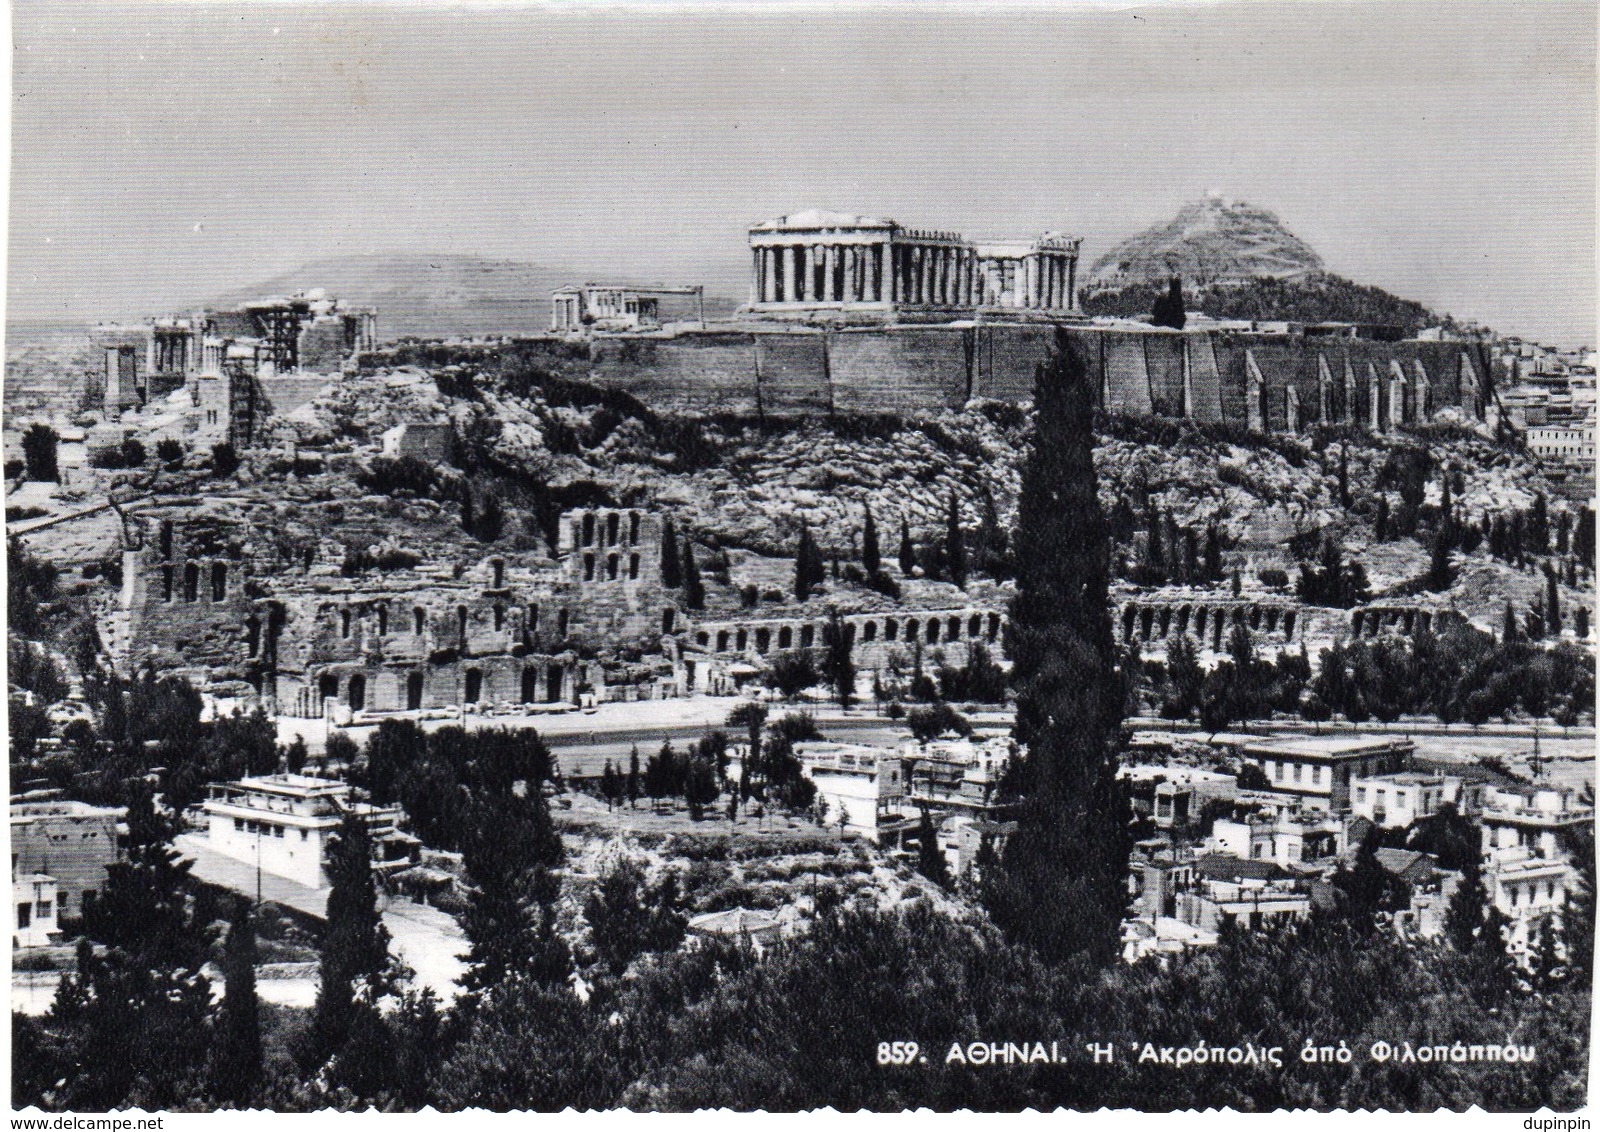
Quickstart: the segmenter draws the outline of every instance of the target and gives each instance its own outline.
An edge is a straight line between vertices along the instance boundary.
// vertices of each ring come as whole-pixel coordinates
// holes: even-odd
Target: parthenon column
[[[883,265],[890,246],[886,243],[869,247],[868,253],[869,294],[872,301],[883,301],[885,294]]]
[[[778,249],[766,248],[763,252],[763,284],[764,302],[777,302]]]
[[[1024,280],[1022,300],[1021,305],[1026,308],[1031,308],[1037,305],[1036,299],[1038,279],[1038,261],[1036,256],[1029,256],[1024,259]]]

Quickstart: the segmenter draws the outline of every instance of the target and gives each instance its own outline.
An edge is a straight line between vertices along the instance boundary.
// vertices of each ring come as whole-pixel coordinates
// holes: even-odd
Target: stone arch
[[[318,692],[319,700],[337,699],[339,695],[340,681],[338,675],[331,673],[322,673],[318,679]]]
[[[1358,638],[1362,635],[1364,615],[1364,611],[1356,608],[1351,615],[1351,632],[1352,636]]]
[[[816,630],[814,626],[810,624],[803,624],[800,629],[800,647],[805,648],[809,648],[813,646],[816,638]]]
[[[412,614],[413,634],[419,636],[423,635],[426,625],[426,616],[424,610],[420,607],[413,607]]]
[[[987,637],[992,643],[999,635],[1002,623],[1000,615],[996,613],[989,613],[988,618]]]
[[[948,641],[955,641],[960,639],[961,635],[962,622],[960,616],[950,616],[947,620],[945,638]]]
[[[607,515],[605,521],[605,546],[615,546],[619,541],[619,530],[620,518],[618,514],[614,512]]]
[[[616,553],[612,553],[607,556],[606,565],[606,572],[607,580],[617,580],[620,572],[620,556]]]
[[[1278,627],[1279,611],[1274,607],[1269,607],[1265,612],[1264,616],[1265,620],[1265,631],[1269,633],[1276,632]]]
[[[364,710],[366,703],[366,676],[361,673],[355,673],[348,679],[346,696],[348,705],[352,711],[359,711]]]
[[[1163,640],[1169,635],[1171,626],[1172,612],[1171,608],[1167,606],[1162,606],[1159,612],[1159,635]]]
[[[781,650],[789,650],[792,646],[793,632],[790,626],[781,626],[778,631],[778,643],[777,647]]]
[[[764,626],[755,628],[755,647],[757,652],[764,655],[769,649],[771,641],[771,628]]]
[[[183,572],[183,600],[187,603],[192,603],[198,600],[199,576],[199,566],[193,562],[185,564]]]
[[[1177,610],[1176,633],[1181,636],[1187,633],[1192,613],[1192,608],[1188,605],[1180,605]]]
[[[339,611],[340,633],[341,638],[346,638],[350,637],[352,629],[352,613],[348,608],[344,608]]]
[[[471,704],[478,703],[483,694],[483,672],[477,668],[467,668],[464,674],[463,702]]]
[[[878,623],[873,620],[868,620],[863,623],[862,630],[862,638],[864,642],[869,643],[875,641],[877,637],[878,627]]]
[[[630,510],[629,515],[628,541],[631,546],[638,546],[640,541],[641,518],[639,512]]]
[[[884,619],[883,626],[883,639],[886,641],[893,641],[897,640],[899,625],[895,618],[889,617]]]
[[[412,671],[406,677],[406,709],[414,711],[422,709],[423,701],[424,677],[421,671]]]
[[[967,636],[971,638],[977,638],[982,634],[983,622],[982,615],[978,613],[972,613],[968,619],[968,627]]]
[[[595,515],[591,512],[584,512],[581,523],[581,540],[580,545],[587,547],[593,545],[595,538],[595,530],[596,524]]]
[[[937,643],[940,638],[940,625],[937,617],[930,617],[926,623],[926,629],[925,638],[927,643]]]
[[[1133,639],[1138,609],[1132,602],[1123,607],[1123,640],[1129,640]]]
[[[492,588],[499,589],[504,587],[505,579],[505,563],[503,559],[499,558],[491,559],[492,584]]]
[[[596,572],[596,562],[595,555],[591,553],[585,553],[582,560],[583,566],[583,581],[594,581]]]
[[[245,625],[247,649],[249,657],[256,657],[259,653],[260,648],[261,626],[260,619],[253,615],[246,619]]]
[[[716,642],[716,652],[727,652],[729,643],[729,632],[726,630],[721,630],[717,633]]]
[[[1285,610],[1283,618],[1283,629],[1284,635],[1287,640],[1292,640],[1294,636],[1295,626],[1297,616],[1295,610]]]
[[[1154,622],[1154,610],[1148,606],[1140,608],[1139,617],[1139,626],[1138,639],[1143,642],[1148,642],[1151,638]]]
[[[211,564],[211,602],[221,602],[226,600],[228,587],[227,576],[227,563],[218,561]]]
[[[737,651],[743,652],[747,650],[748,646],[748,630],[741,628],[737,631],[736,638],[736,647]]]
[[[1203,641],[1205,636],[1207,621],[1207,607],[1201,606],[1196,609],[1194,630],[1196,635]]]
[[[564,691],[564,671],[560,665],[550,665],[546,671],[546,702],[557,702],[563,699]]]

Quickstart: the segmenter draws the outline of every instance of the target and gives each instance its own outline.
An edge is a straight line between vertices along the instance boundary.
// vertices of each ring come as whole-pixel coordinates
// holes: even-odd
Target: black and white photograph
[[[1093,1113],[1468,1113],[1503,1130],[1588,1128],[1595,905],[1596,5],[1590,0],[579,1],[441,0],[11,0],[3,414],[11,883],[11,1127],[160,1129],[167,1114],[406,1113]]]

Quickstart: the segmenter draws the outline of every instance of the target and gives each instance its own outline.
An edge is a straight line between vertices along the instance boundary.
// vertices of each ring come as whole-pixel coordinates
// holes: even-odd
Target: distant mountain
[[[517,261],[493,260],[467,255],[380,254],[347,256],[317,261],[254,285],[217,296],[211,304],[222,307],[255,298],[317,288],[352,305],[376,309],[380,338],[503,335],[540,333],[550,328],[550,293],[557,288],[591,278],[579,272]],[[734,303],[707,297],[707,315],[727,313]],[[674,310],[664,299],[663,317],[693,317]]]
[[[1119,243],[1093,264],[1085,282],[1085,290],[1119,289],[1133,285],[1165,282],[1176,274],[1190,287],[1265,278],[1294,280],[1323,271],[1323,261],[1311,247],[1285,229],[1273,213],[1241,201],[1230,202],[1216,194],[1184,206],[1170,222],[1157,225]]]
[[[1378,287],[1358,284],[1328,272],[1287,280],[1263,278],[1241,283],[1222,283],[1183,290],[1186,311],[1203,312],[1215,318],[1312,323],[1347,322],[1402,327],[1409,334],[1428,326],[1453,325],[1451,320],[1414,301],[1402,299]],[[1136,283],[1117,289],[1082,293],[1081,302],[1085,313],[1094,316],[1116,316],[1134,318],[1151,314],[1157,297],[1166,293],[1165,283]]]

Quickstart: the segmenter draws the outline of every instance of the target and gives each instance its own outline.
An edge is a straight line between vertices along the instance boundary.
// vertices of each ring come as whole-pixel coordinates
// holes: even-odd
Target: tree
[[[261,1030],[255,975],[256,951],[255,929],[249,901],[238,897],[230,922],[223,959],[224,993],[217,1020],[211,1075],[213,1092],[217,1098],[243,1108],[250,1107],[261,1084],[263,1061]]]
[[[906,716],[906,724],[916,741],[925,744],[947,733],[967,736],[972,733],[972,726],[966,718],[945,702],[938,701],[926,707],[913,708]]]
[[[1166,677],[1167,692],[1161,704],[1161,716],[1168,719],[1185,719],[1190,717],[1199,706],[1205,677],[1194,642],[1185,634],[1177,634],[1168,640],[1167,648]]]
[[[159,440],[156,447],[157,458],[162,464],[170,466],[181,463],[185,455],[185,451],[181,442],[171,437]]]
[[[1177,276],[1172,276],[1169,281],[1167,292],[1156,299],[1151,319],[1152,325],[1181,329],[1185,326],[1186,318],[1181,279]]]
[[[817,684],[821,678],[811,650],[796,650],[774,654],[770,660],[763,681],[767,686],[776,690],[786,699],[791,699],[802,691]]]
[[[1560,579],[1554,567],[1547,563],[1545,567],[1546,581],[1545,622],[1551,635],[1559,637],[1562,623],[1561,605],[1559,589]]]
[[[1467,963],[1467,978],[1480,1004],[1487,1007],[1505,996],[1515,983],[1514,967],[1505,947],[1506,917],[1493,906],[1483,880],[1479,859],[1475,856],[1468,859],[1462,871],[1462,878],[1446,909],[1444,928],[1446,938]]]
[[[714,803],[719,793],[714,765],[709,758],[697,754],[689,758],[684,781],[684,795],[691,821],[700,821],[704,808]]]
[[[58,450],[59,438],[55,430],[42,423],[34,423],[23,434],[21,444],[23,449],[26,479],[36,482],[59,482]]]
[[[616,770],[608,758],[604,764],[600,785],[601,795],[607,804],[608,809],[615,807],[619,800],[621,792]]]
[[[1378,494],[1374,522],[1374,541],[1381,543],[1389,541],[1390,537],[1390,516],[1388,499],[1386,495]]]
[[[741,765],[741,793],[746,799],[750,796],[742,782],[752,777],[752,771],[762,766],[762,734],[768,715],[766,707],[758,702],[745,702],[736,706],[726,717],[725,726],[735,730],[743,729],[747,738],[747,753]]]
[[[1254,762],[1248,762],[1241,765],[1240,769],[1235,776],[1237,788],[1243,790],[1254,790],[1258,791],[1271,789],[1271,782],[1259,764]]]
[[[805,601],[813,588],[823,583],[827,576],[821,556],[807,524],[802,522],[796,554],[794,576],[794,595],[797,601]]]
[[[865,510],[861,549],[861,560],[863,569],[868,577],[878,574],[882,567],[878,531],[874,517],[869,505]]]
[[[662,585],[668,588],[678,588],[682,583],[682,572],[678,540],[674,523],[670,515],[663,519],[661,533],[661,556],[660,569]]]
[[[371,842],[365,821],[355,810],[346,812],[327,852],[326,870],[330,883],[322,941],[318,991],[314,1011],[308,1069],[325,1062],[342,1048],[350,1034],[358,993],[375,990],[380,977],[389,964],[388,949],[389,937],[379,915],[371,866]]]
[[[599,877],[584,903],[584,914],[589,926],[595,951],[613,975],[622,975],[635,958],[647,952],[671,950],[683,939],[686,922],[676,877],[669,873],[654,886],[647,884],[643,867],[631,858],[621,857]]]
[[[1430,548],[1430,565],[1423,582],[1425,588],[1432,592],[1442,592],[1449,589],[1455,580],[1455,570],[1451,559],[1452,539],[1449,524],[1441,524],[1434,533]]]
[[[907,518],[902,514],[901,519],[901,530],[898,557],[898,563],[901,573],[907,577],[912,576],[916,565],[916,552],[911,537]]]
[[[925,878],[946,889],[951,886],[951,878],[945,856],[938,842],[936,830],[928,810],[923,808],[920,814],[918,833],[918,858],[917,871]]]
[[[1204,573],[1206,581],[1217,582],[1222,580],[1224,574],[1222,559],[1221,536],[1215,523],[1207,525],[1203,555]]]
[[[217,478],[229,478],[237,472],[240,466],[240,459],[235,446],[227,442],[220,442],[212,446],[210,461],[212,475]]]
[[[684,599],[686,608],[696,612],[705,608],[705,591],[699,568],[695,559],[692,543],[685,539],[683,550],[682,564]]]
[[[52,1015],[71,1032],[75,1066],[61,1098],[62,1107],[77,1111],[103,1111],[132,1104],[148,1109],[169,1108],[203,1093],[209,1040],[210,982],[202,973],[210,937],[195,902],[188,895],[190,862],[180,860],[170,842],[176,827],[172,817],[155,806],[147,789],[133,791],[127,808],[127,841],[123,859],[106,867],[104,887],[82,918],[85,936],[106,944],[105,954],[96,956],[85,940],[79,947],[77,975],[63,977]]]
[[[853,646],[852,633],[836,609],[830,609],[829,617],[823,628],[823,643],[824,665],[828,679],[842,708],[849,708],[854,695],[856,671],[852,658]]]
[[[522,795],[511,789],[476,791],[463,847],[463,863],[472,888],[461,924],[470,944],[462,986],[472,995],[492,994],[509,981],[523,978],[549,985],[562,985],[570,968],[570,956],[555,926],[555,904],[561,891],[557,872],[565,855],[560,838],[553,826],[539,783],[530,781]]]
[[[1353,866],[1347,870],[1341,866],[1334,875],[1332,885],[1339,895],[1339,913],[1360,934],[1370,934],[1380,926],[1379,917],[1396,910],[1409,900],[1404,884],[1385,869],[1375,855],[1381,839],[1376,827],[1369,829],[1359,848]]]
[[[959,500],[956,490],[951,490],[947,521],[945,547],[945,563],[950,581],[960,588],[964,588],[967,580],[967,557],[964,536],[961,524]]]
[[[1024,469],[1016,532],[1017,592],[1011,603],[1007,639],[1017,696],[1015,736],[1027,753],[1012,769],[1007,791],[1017,796],[1017,827],[1005,846],[1000,868],[984,885],[984,902],[1006,934],[1054,963],[1076,956],[1107,966],[1121,955],[1121,926],[1127,898],[1128,802],[1116,774],[1125,685],[1116,667],[1108,600],[1110,551],[1105,519],[1098,500],[1093,458],[1092,406],[1084,344],[1058,329],[1053,356],[1040,370],[1035,390],[1036,433]]]
[[[640,764],[640,754],[637,744],[631,747],[626,784],[626,793],[630,809],[636,808],[635,804],[643,792]]]

